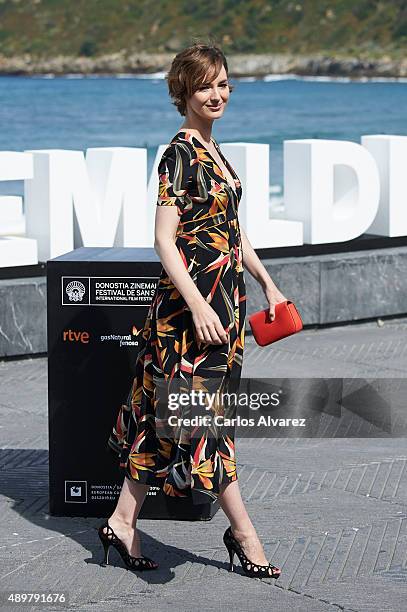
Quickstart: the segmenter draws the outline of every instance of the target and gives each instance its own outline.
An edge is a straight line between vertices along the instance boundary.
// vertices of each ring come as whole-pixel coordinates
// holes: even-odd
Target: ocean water
[[[152,75],[83,76],[79,75],[28,77],[0,77],[0,150],[23,151],[27,149],[61,148],[87,151],[88,147],[123,146],[146,147],[148,156],[148,170],[150,174],[158,145],[167,143],[180,128],[184,119],[171,103],[163,73]],[[283,141],[288,139],[315,138],[347,140],[358,142],[363,134],[407,134],[407,79],[362,79],[354,82],[346,78],[297,77],[293,75],[271,75],[262,79],[247,78],[230,80],[235,86],[223,117],[213,124],[213,134],[219,143],[238,141],[265,143],[270,144],[270,196],[278,204],[283,194]],[[22,194],[22,181],[0,183],[0,193]]]

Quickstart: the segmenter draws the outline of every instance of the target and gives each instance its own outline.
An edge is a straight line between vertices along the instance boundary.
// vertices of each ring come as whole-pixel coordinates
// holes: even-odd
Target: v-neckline
[[[222,174],[222,176],[225,180],[238,200],[236,185],[236,183],[234,187],[229,183],[228,179],[222,169],[219,165],[217,161],[206,147],[191,133],[182,130],[176,133],[178,134],[182,133],[185,134],[189,134],[198,143],[201,148],[205,150],[220,170]],[[234,175],[235,173],[226,159],[221,152],[219,147],[214,139],[211,135],[211,140],[213,143],[227,169],[228,169],[232,178],[235,184]]]

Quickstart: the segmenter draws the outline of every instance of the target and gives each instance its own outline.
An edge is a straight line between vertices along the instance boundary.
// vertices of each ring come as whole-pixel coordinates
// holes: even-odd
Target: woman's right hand
[[[228,343],[229,337],[229,333],[224,330],[218,315],[212,307],[206,300],[202,300],[195,306],[191,310],[196,336],[198,343],[220,344],[224,344]]]

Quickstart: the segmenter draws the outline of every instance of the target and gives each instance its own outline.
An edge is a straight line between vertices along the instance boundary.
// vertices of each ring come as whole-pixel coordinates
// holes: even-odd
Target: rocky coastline
[[[248,77],[261,78],[267,75],[286,74],[294,74],[305,76],[345,77],[359,79],[365,77],[373,77],[394,78],[407,77],[407,59],[394,59],[389,56],[384,56],[379,59],[369,59],[358,57],[339,57],[330,55],[262,54],[231,54],[227,56],[230,77]],[[29,54],[15,57],[7,57],[0,55],[0,75],[32,76],[39,75],[47,75],[62,76],[68,74],[92,75],[139,74],[167,72],[175,53],[159,53],[155,54],[139,53],[130,53],[123,51],[115,53],[93,57],[58,56],[51,58],[34,57]]]

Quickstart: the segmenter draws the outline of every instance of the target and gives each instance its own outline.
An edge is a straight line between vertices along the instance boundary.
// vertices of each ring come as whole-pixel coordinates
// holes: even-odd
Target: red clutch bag
[[[292,301],[286,300],[275,305],[275,316],[274,320],[270,320],[269,313],[269,308],[258,311],[250,315],[248,319],[255,341],[261,346],[265,346],[271,343],[300,331],[304,327],[300,315]]]

